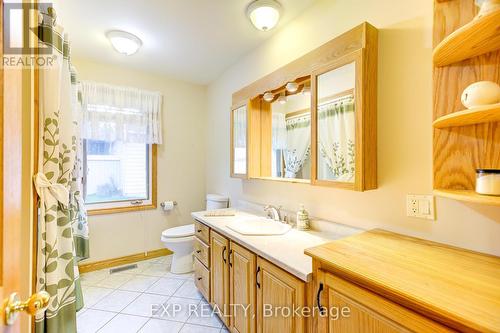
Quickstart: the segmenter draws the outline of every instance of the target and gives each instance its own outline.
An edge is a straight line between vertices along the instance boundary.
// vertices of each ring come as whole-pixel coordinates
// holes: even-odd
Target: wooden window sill
[[[125,207],[108,208],[102,209],[95,209],[89,210],[87,211],[87,215],[91,216],[98,215],[102,215],[119,213],[132,212],[137,211],[152,210],[157,208],[157,204],[150,204],[148,205],[144,205]]]

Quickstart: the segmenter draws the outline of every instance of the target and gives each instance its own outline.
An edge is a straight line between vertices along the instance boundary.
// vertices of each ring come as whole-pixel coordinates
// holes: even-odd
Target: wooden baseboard
[[[110,259],[88,263],[83,263],[78,265],[80,273],[84,273],[104,269],[124,265],[136,262],[154,258],[169,255],[173,253],[173,252],[165,248],[166,249],[161,249],[149,251],[146,253],[141,253]]]

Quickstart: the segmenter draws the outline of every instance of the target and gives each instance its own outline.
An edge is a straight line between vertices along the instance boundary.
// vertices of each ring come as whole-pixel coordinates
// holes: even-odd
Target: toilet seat
[[[162,232],[162,239],[173,239],[194,236],[195,232],[194,224],[188,224],[190,225],[186,225],[167,229]]]

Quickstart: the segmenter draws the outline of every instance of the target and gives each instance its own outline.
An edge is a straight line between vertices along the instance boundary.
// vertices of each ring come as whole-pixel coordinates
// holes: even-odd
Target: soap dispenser
[[[300,207],[298,212],[297,213],[297,221],[296,226],[298,230],[309,230],[310,228],[310,224],[309,215],[307,211],[305,209],[303,204],[300,204]]]

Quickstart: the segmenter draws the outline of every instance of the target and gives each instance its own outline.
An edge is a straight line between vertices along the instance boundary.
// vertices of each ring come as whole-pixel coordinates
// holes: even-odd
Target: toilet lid
[[[178,238],[192,236],[194,235],[194,224],[189,224],[191,225],[187,225],[166,229],[166,230],[162,232],[162,236],[168,238]]]

